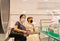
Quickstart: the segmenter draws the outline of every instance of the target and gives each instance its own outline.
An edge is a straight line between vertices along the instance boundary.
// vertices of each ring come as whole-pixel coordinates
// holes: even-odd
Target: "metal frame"
[[[47,22],[47,21],[50,21],[52,19],[41,19],[40,22],[41,27],[40,25],[41,29],[42,32],[42,30],[42,21],[45,21],[46,21],[46,22],[44,22],[43,23],[50,23],[51,22]]]

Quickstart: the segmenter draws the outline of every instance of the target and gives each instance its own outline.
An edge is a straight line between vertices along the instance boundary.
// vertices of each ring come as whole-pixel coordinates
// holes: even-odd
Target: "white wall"
[[[11,4],[10,7],[10,13],[13,14],[19,14],[23,12],[24,11],[26,11],[26,14],[40,14],[42,11],[37,9],[37,5],[39,0],[28,0],[24,2],[23,0],[11,0],[10,3]],[[45,12],[43,12],[43,13],[44,13]]]
[[[10,26],[13,27],[13,26],[18,19],[19,21],[19,15],[23,13],[27,15],[25,16],[33,16],[34,20],[35,20],[37,25],[40,25],[40,19],[46,19],[46,18],[50,19],[53,18],[49,15],[50,16],[46,15],[40,15],[43,14],[51,14],[49,12],[53,11],[52,10],[46,11],[48,10],[42,9],[36,9],[39,8],[40,5],[37,3],[41,2],[60,2],[60,0],[56,1],[58,0],[52,0],[54,1],[50,0],[46,1],[48,0],[43,1],[45,0],[24,0],[26,1],[22,0],[10,0]],[[59,12],[58,15],[59,13],[60,15],[60,10],[56,10]],[[41,5],[43,8],[44,8],[43,5]],[[41,3],[43,4],[45,3]]]
[[[57,9],[59,6],[60,8],[60,0],[25,0],[27,1],[21,0],[10,0],[10,14],[19,14],[23,12],[24,11],[26,11],[26,14],[46,14],[46,10],[44,10],[47,5],[49,9],[50,8],[52,7],[52,8]],[[56,7],[55,8],[51,6],[53,5],[52,4]],[[55,3],[52,3],[53,1]],[[39,7],[40,9],[38,9]],[[47,4],[46,5],[46,3],[47,3]],[[51,4],[50,5],[50,3],[51,3]],[[44,6],[44,4],[45,4],[45,5]],[[56,3],[56,6],[55,5]],[[42,8],[43,9],[41,9],[41,8]],[[52,9],[50,9],[50,10],[51,10]],[[58,10],[59,10],[60,9],[58,9]]]

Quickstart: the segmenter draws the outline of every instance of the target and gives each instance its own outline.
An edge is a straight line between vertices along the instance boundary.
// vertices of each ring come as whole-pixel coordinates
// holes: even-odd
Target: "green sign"
[[[60,19],[59,18],[58,23],[60,23]]]

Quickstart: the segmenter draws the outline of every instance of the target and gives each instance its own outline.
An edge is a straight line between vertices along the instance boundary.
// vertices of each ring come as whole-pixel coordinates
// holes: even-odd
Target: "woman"
[[[28,35],[25,27],[23,24],[25,21],[26,17],[23,13],[21,16],[20,14],[20,20],[16,22],[14,29],[15,31],[22,32],[22,35],[16,35],[14,41],[26,41],[26,36],[23,35],[26,34]],[[19,28],[19,29],[18,30],[18,28]]]
[[[26,30],[29,30],[31,34],[32,33],[36,33],[35,32],[34,24],[32,24],[33,22],[33,17],[28,17],[27,19],[27,23],[25,24]]]
[[[34,24],[33,23],[33,17],[28,17],[27,19],[27,23],[25,24],[26,30],[29,30],[30,31],[30,35],[27,37],[27,41],[41,41],[39,39],[39,35],[35,28]]]

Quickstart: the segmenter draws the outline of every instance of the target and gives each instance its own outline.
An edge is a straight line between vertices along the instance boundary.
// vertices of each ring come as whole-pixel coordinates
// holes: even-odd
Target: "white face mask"
[[[25,19],[23,18],[20,20],[23,22],[25,22]]]

